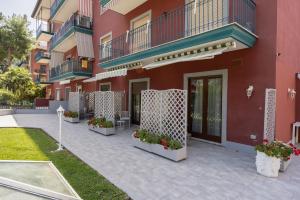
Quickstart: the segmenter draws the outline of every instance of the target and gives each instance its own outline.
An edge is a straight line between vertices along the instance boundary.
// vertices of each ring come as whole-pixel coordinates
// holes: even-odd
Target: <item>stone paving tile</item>
[[[88,131],[86,123],[74,124],[63,122],[63,145],[83,160],[117,186],[126,192],[135,200],[228,200],[251,200],[266,200],[283,199],[296,200],[300,199],[300,158],[295,158],[286,173],[281,173],[279,178],[275,179],[266,178],[257,174],[255,167],[255,156],[232,151],[225,148],[209,144],[192,141],[188,149],[188,159],[178,163],[168,160],[133,147],[131,143],[130,130],[118,131],[117,135],[106,137],[93,132]],[[33,127],[43,128],[48,134],[57,139],[58,137],[58,120],[56,115],[47,114],[49,115],[14,115],[18,126]],[[0,121],[7,119],[4,119],[0,117]]]

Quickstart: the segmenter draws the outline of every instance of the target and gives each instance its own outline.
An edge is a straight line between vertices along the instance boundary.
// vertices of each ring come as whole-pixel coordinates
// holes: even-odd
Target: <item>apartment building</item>
[[[32,16],[36,19],[42,33],[36,37],[48,41],[48,49],[51,54],[49,81],[54,83],[47,90],[58,100],[67,99],[70,91],[92,92],[102,90],[125,91],[128,109],[134,124],[140,124],[141,91],[148,89],[162,90],[167,89],[184,89],[188,91],[188,132],[195,138],[228,146],[237,146],[242,148],[262,142],[265,132],[273,128],[276,138],[287,142],[292,139],[291,124],[296,121],[296,108],[295,91],[299,81],[296,75],[300,70],[299,51],[300,37],[296,29],[300,24],[295,20],[291,23],[290,19],[298,19],[300,15],[297,9],[300,5],[300,1],[292,0],[287,3],[281,0],[268,1],[262,0],[134,0],[38,0]],[[274,121],[268,120],[268,116],[273,116]]]

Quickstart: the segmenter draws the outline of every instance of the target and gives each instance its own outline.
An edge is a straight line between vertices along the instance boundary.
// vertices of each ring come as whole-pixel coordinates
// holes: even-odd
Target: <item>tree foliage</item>
[[[22,16],[18,15],[14,15],[11,17],[5,17],[0,12],[0,71],[4,72],[8,70],[8,69],[14,61],[20,60],[24,59],[26,55],[27,55],[32,43],[32,34],[29,30],[29,23],[26,15]]]
[[[16,101],[21,102],[26,101],[31,102],[37,97],[43,94],[42,90],[44,89],[41,86],[34,83],[28,70],[24,68],[14,67],[10,67],[7,72],[4,73],[0,75],[0,88],[5,89],[13,93],[15,97]]]

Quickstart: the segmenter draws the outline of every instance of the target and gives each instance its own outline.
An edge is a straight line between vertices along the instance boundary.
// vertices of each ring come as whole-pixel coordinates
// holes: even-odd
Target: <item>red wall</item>
[[[300,14],[299,10],[300,6],[300,0],[289,0],[289,2],[281,1],[277,1],[278,6],[277,9],[278,14],[277,19],[277,53],[278,53],[276,65],[276,78],[277,100],[276,128],[276,138],[287,142],[291,140],[291,126],[295,119],[296,107],[295,102],[297,101],[291,99],[288,94],[288,88],[295,89],[296,87],[296,73],[300,71],[300,37],[299,33],[300,21]],[[297,108],[300,109],[298,102],[297,104]]]
[[[264,0],[256,0],[257,8],[257,34],[259,37],[254,47],[249,49],[232,52],[219,56],[212,60],[180,63],[147,71],[143,70],[131,70],[125,78],[116,78],[103,80],[102,82],[112,82],[112,90],[128,90],[129,79],[134,79],[148,77],[150,78],[150,87],[156,89],[183,88],[183,74],[188,73],[221,69],[228,69],[228,87],[227,140],[245,144],[253,145],[261,142],[263,135],[264,108],[265,92],[265,88],[275,88],[277,83],[275,79],[276,74],[276,53],[277,9],[277,5]],[[124,16],[112,11],[108,11],[101,15],[100,14],[99,0],[93,0],[94,16],[94,30],[93,39],[95,55],[94,74],[104,71],[96,65],[99,63],[99,48],[98,46],[100,37],[110,32],[112,32],[114,38],[126,32],[129,28],[130,20],[151,9],[152,11],[152,18],[155,18],[164,12],[184,4],[184,0],[165,0],[163,3],[159,0],[150,0]],[[83,89],[86,91],[98,90],[99,82],[95,83],[84,84]],[[250,100],[246,96],[246,88],[250,85],[254,85],[255,91],[253,96]],[[257,141],[250,140],[250,134],[257,134]],[[72,83],[72,91],[75,91],[76,83]],[[59,85],[55,84],[54,87]]]

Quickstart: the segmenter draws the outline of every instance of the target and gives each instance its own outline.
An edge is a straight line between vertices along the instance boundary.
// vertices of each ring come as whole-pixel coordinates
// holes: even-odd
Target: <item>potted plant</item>
[[[114,125],[112,121],[109,121],[104,118],[93,118],[88,121],[88,123],[89,129],[93,131],[101,134],[106,135],[106,136],[115,134],[115,129]]]
[[[278,177],[279,170],[281,171],[285,171],[290,163],[291,157],[293,154],[298,155],[300,154],[300,151],[295,148],[296,147],[291,146],[279,141],[276,141],[269,143],[268,140],[264,140],[263,144],[257,145],[255,149],[257,150],[256,163],[257,171],[258,173],[268,177]]]
[[[134,132],[132,136],[133,140],[133,144],[134,146],[147,151],[167,158],[175,161],[179,161],[185,159],[186,157],[186,148],[182,146],[182,145],[179,140],[174,139],[169,136],[165,134],[157,134],[149,133],[148,131],[144,130],[138,130]]]
[[[79,116],[78,112],[66,111],[64,113],[64,120],[68,122],[75,123],[79,123]]]

